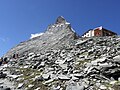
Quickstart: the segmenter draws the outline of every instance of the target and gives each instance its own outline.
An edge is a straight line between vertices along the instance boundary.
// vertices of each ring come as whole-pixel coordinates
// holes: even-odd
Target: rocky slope
[[[39,52],[38,53],[46,51],[52,49],[59,49],[67,45],[72,41],[77,38],[78,38],[78,37],[71,27],[70,23],[69,23],[61,16],[59,16],[56,21],[55,24],[49,25],[46,31],[40,36],[29,40],[24,42],[22,42],[18,45],[10,50],[5,56],[11,57],[9,56],[15,53],[19,53],[19,55],[23,54],[22,55],[24,54],[22,53],[27,54],[31,52],[37,52],[35,53]]]
[[[52,25],[50,25],[45,33],[41,36],[32,39],[21,43],[15,47],[10,50],[4,57],[5,58],[6,56],[9,62],[1,67],[1,72],[6,73],[5,80],[6,78],[9,80],[13,82],[14,82],[14,88],[10,87],[13,90],[120,90],[120,36],[102,37],[80,38],[76,35],[76,34],[72,29],[69,23],[67,23],[65,19],[63,17],[59,17],[56,21],[56,23]],[[13,58],[12,55],[16,53],[20,53],[19,54],[17,58]]]

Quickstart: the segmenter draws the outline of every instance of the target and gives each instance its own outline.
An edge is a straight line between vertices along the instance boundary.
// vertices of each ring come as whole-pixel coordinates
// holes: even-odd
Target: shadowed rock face
[[[39,36],[24,42],[22,42],[13,48],[8,52],[7,53],[5,56],[10,56],[14,54],[15,53],[19,53],[19,55],[24,54],[22,53],[38,52],[43,52],[47,50],[54,49],[62,48],[62,47],[67,45],[71,41],[77,38],[78,38],[78,37],[71,27],[70,23],[66,22],[66,20],[61,16],[59,16],[56,21],[55,24],[49,25],[46,31],[45,31],[43,35]]]
[[[62,23],[66,23],[66,20],[63,18],[65,17],[59,16],[56,21],[56,24]]]

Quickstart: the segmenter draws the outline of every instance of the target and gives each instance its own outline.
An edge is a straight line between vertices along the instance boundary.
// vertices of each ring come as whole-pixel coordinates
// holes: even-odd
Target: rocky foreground
[[[3,58],[7,57],[8,63],[1,66],[0,71],[1,71],[0,78],[0,89],[3,90],[120,90],[120,36],[94,37],[86,38],[82,38],[78,37],[71,27],[72,26],[68,23],[66,21],[63,17],[59,17],[56,22],[55,24],[51,25],[48,29],[43,35],[21,43],[15,47],[10,50],[7,54],[3,56]],[[14,58],[13,55],[18,54],[18,57]]]

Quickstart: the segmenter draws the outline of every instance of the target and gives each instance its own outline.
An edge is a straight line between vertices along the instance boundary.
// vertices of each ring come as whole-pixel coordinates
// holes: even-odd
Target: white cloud
[[[0,41],[5,42],[9,40],[9,38],[4,38],[0,37]]]
[[[31,35],[30,39],[43,35],[45,33],[38,33],[34,34],[31,34]]]
[[[4,38],[0,38],[0,42],[1,41],[5,42],[5,39]]]

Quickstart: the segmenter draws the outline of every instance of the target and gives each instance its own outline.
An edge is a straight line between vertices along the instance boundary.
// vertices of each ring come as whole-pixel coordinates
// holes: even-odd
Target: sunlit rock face
[[[45,32],[41,34],[36,37],[34,37],[27,41],[22,42],[13,48],[9,51],[8,52],[5,56],[9,56],[15,53],[19,53],[19,55],[24,54],[22,53],[35,52],[43,52],[47,50],[54,49],[58,49],[63,47],[67,45],[73,40],[78,38],[78,36],[71,27],[70,23],[69,23],[61,16],[59,16],[56,21],[55,24],[50,25],[48,26],[46,31]]]

